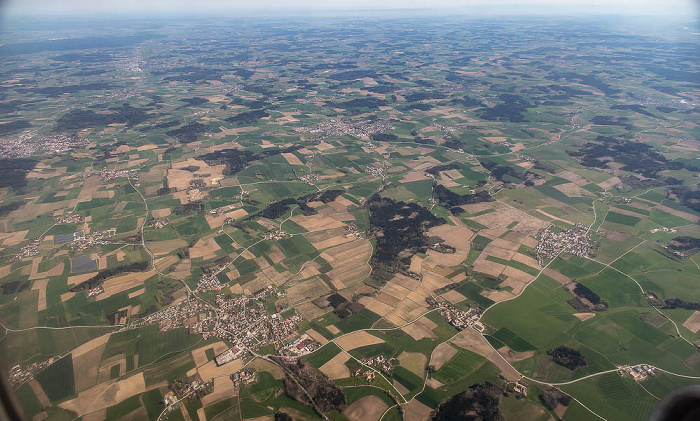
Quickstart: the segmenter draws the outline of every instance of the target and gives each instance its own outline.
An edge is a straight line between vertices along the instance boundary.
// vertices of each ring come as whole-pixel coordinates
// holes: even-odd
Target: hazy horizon
[[[92,16],[99,17],[122,16],[152,16],[179,15],[198,16],[214,14],[230,16],[243,15],[274,16],[278,15],[349,14],[461,14],[475,16],[547,15],[568,14],[672,16],[681,17],[690,20],[697,20],[699,11],[698,2],[691,0],[669,0],[662,4],[654,0],[512,0],[470,0],[466,1],[446,0],[413,0],[409,1],[389,0],[339,0],[323,2],[308,0],[271,0],[249,1],[199,0],[195,4],[187,0],[131,0],[116,2],[81,0],[0,0],[0,14],[7,18],[40,18],[56,16]]]

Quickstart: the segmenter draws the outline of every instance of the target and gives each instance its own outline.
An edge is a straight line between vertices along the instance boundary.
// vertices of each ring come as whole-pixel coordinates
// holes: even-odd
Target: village
[[[540,230],[536,236],[538,243],[535,249],[539,266],[544,266],[544,259],[551,259],[562,253],[568,253],[575,256],[582,257],[588,257],[592,246],[591,240],[588,234],[588,226],[577,222],[574,229],[565,230],[558,232],[554,232],[548,228]]]
[[[451,325],[460,331],[470,327],[474,326],[476,330],[480,332],[483,330],[483,326],[478,321],[481,313],[477,308],[472,307],[465,311],[445,301],[438,301],[432,298],[427,298],[426,301],[431,307],[438,310],[438,313]]]

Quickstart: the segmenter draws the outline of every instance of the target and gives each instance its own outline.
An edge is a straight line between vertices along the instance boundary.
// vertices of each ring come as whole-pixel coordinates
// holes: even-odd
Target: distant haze
[[[459,13],[474,15],[561,14],[583,13],[602,14],[676,15],[692,20],[698,17],[698,0],[402,0],[194,0],[10,0],[0,0],[3,6],[0,11],[5,17],[16,16],[34,17],[64,15],[132,15],[197,14],[225,13],[230,15],[243,14],[276,14],[292,12],[297,14],[322,13],[337,11],[393,11],[404,10],[416,13],[422,11],[428,13],[440,12]]]

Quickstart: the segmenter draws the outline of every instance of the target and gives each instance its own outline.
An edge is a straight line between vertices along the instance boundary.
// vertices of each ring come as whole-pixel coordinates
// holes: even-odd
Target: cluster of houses
[[[480,312],[477,308],[471,307],[466,311],[445,301],[438,301],[431,298],[427,298],[426,301],[434,308],[438,309],[438,313],[452,326],[459,330],[463,330],[469,327],[474,326],[476,330],[480,332],[483,331],[483,325],[477,322],[480,316]]]
[[[350,223],[349,225],[344,226],[345,231],[344,234],[345,237],[361,237],[362,234],[359,232],[358,228],[354,223]]]
[[[108,181],[112,180],[116,178],[124,177],[128,178],[132,180],[136,180],[140,177],[135,169],[127,170],[112,170],[105,168],[101,169],[103,170],[88,173],[83,175],[83,179],[93,176],[97,176],[103,181]]]
[[[551,259],[563,252],[580,257],[588,257],[592,246],[591,240],[588,234],[588,227],[583,224],[577,223],[574,229],[565,230],[560,232],[554,232],[548,228],[540,230],[536,236],[538,243],[535,250],[538,262],[540,266],[544,266],[543,258]]]
[[[312,185],[313,183],[319,181],[321,177],[317,174],[313,173],[309,174],[304,174],[297,176],[298,180],[306,184]]]
[[[385,373],[390,374],[394,367],[390,360],[383,355],[384,354],[380,354],[373,357],[367,358],[361,358],[361,362],[366,365],[372,367],[379,369]]]
[[[633,377],[637,381],[643,381],[648,377],[656,375],[656,368],[647,364],[638,364],[640,365],[628,366],[623,366],[618,369],[618,373],[620,376],[629,375]]]
[[[216,270],[213,272],[205,273],[200,279],[198,283],[197,287],[194,292],[215,291],[219,291],[226,287],[227,285],[222,284],[218,278]]]
[[[662,227],[664,226],[660,226],[659,227],[650,230],[651,233],[662,232],[676,233],[676,230],[672,228]]]
[[[155,229],[159,229],[163,228],[169,224],[169,220],[166,218],[162,219],[154,219],[150,220],[148,224],[149,228]]]
[[[112,228],[102,231],[91,231],[88,235],[81,231],[76,232],[72,241],[68,242],[71,251],[80,251],[98,245],[105,245],[112,244],[107,239],[117,234],[116,233],[116,228]]]
[[[249,384],[255,382],[257,378],[257,372],[253,369],[245,368],[230,375],[230,379],[232,380],[235,387],[237,387],[241,384]]]
[[[45,237],[41,236],[35,238],[31,240],[29,244],[20,248],[18,252],[10,258],[10,261],[18,261],[24,258],[36,256],[39,252],[39,247],[44,238]]]
[[[65,215],[57,217],[56,220],[56,224],[75,224],[84,223],[85,220],[83,216],[79,214],[70,212]]]
[[[367,165],[365,168],[365,173],[369,174],[376,177],[383,178],[383,169],[373,166]]]
[[[104,292],[103,285],[104,284],[100,284],[100,285],[86,291],[87,298],[88,297],[96,296]]]
[[[264,239],[267,240],[279,240],[285,238],[288,234],[283,231],[279,229],[272,229],[264,234]]]
[[[8,374],[8,378],[13,389],[15,389],[25,382],[33,378],[33,373],[41,370],[55,362],[57,358],[51,357],[42,361],[32,363],[24,367],[18,364],[11,368]]]
[[[278,354],[282,356],[287,356],[298,357],[309,354],[315,351],[322,346],[318,341],[313,339],[307,334],[303,334],[298,338],[288,343],[283,347],[278,350]]]

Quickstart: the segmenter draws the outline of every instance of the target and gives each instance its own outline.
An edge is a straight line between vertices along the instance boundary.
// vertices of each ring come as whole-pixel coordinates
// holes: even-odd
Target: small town
[[[274,344],[276,348],[289,348],[283,345],[288,337],[296,332],[302,318],[292,309],[284,309],[271,315],[266,311],[265,300],[270,297],[283,295],[272,285],[252,295],[242,295],[234,298],[223,295],[216,295],[215,306],[193,298],[151,314],[141,319],[129,323],[118,331],[124,331],[156,323],[160,331],[165,331],[187,326],[191,334],[201,334],[204,340],[213,337],[221,338],[233,344],[230,350],[220,355],[217,360],[217,364],[223,364],[239,357],[246,350],[254,352],[269,344]],[[314,343],[305,343],[301,350],[306,347],[308,352],[315,347]]]
[[[84,148],[88,144],[87,140],[78,137],[74,135],[66,135],[62,134],[47,136],[35,137],[31,134],[21,135],[17,138],[0,144],[0,157],[5,158],[18,158],[27,157],[39,154],[60,154],[72,151],[74,149]]]
[[[365,121],[355,122],[346,122],[339,119],[334,119],[329,121],[320,123],[316,128],[301,128],[300,131],[305,131],[310,133],[326,135],[323,137],[331,136],[338,137],[347,135],[359,137],[368,137],[374,134],[381,133],[393,128],[389,120],[383,119],[370,119]]]

